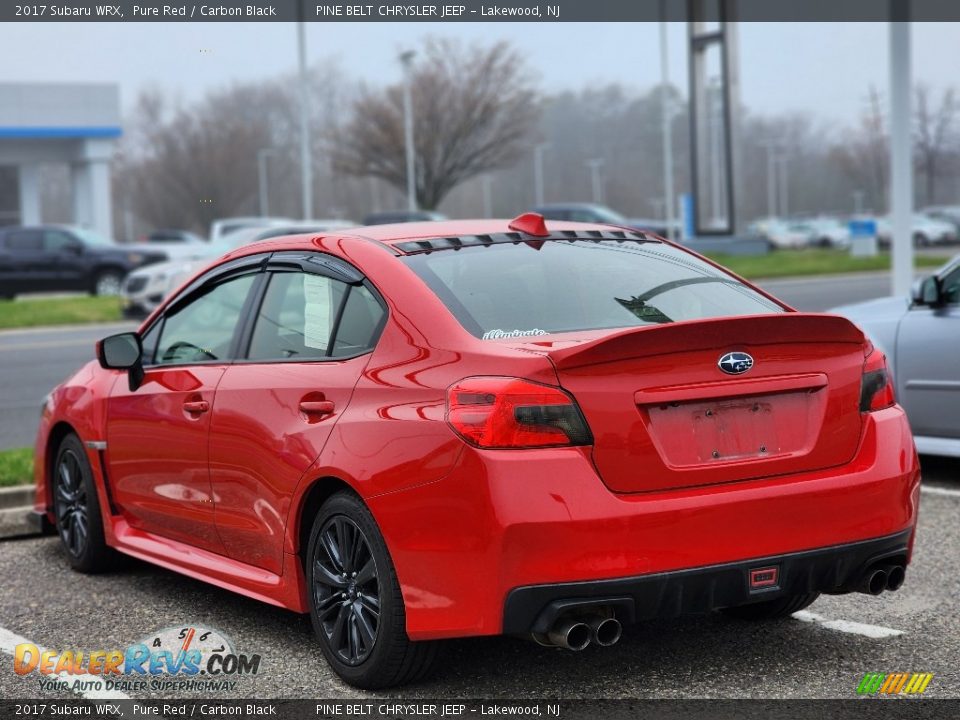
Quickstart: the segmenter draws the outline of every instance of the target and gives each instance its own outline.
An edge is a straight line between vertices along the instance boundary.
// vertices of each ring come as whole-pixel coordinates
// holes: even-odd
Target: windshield
[[[71,230],[86,246],[113,246],[116,244],[113,241],[91,230],[83,228],[71,228]]]
[[[663,244],[607,241],[546,242],[537,248],[534,243],[502,244],[464,248],[409,256],[402,258],[427,284],[469,332],[487,339],[590,329],[620,328],[703,318],[783,312],[783,308],[722,271],[682,251]]]

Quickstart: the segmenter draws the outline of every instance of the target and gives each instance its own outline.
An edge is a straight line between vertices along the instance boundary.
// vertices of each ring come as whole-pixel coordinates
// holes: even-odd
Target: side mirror
[[[932,307],[938,307],[944,304],[943,290],[942,281],[937,276],[930,276],[918,282],[913,299],[915,303]]]
[[[130,391],[135,391],[143,381],[144,374],[142,364],[142,344],[138,333],[127,332],[114,335],[105,338],[97,343],[97,358],[102,368],[110,369],[128,370]]]
[[[923,305],[923,285],[926,278],[917,278],[911,285],[910,298],[913,305]]]

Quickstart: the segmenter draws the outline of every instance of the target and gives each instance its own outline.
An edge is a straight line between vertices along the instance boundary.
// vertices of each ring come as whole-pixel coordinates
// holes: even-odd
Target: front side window
[[[660,243],[574,240],[537,243],[518,242],[469,247],[408,256],[402,259],[425,281],[468,331],[482,338],[529,336],[568,331],[622,328],[697,319],[783,312],[782,307],[728,274],[676,248]]]
[[[210,286],[185,304],[175,308],[165,316],[155,352],[155,363],[160,365],[223,361],[230,359],[230,350],[245,301],[256,276],[248,274]]]

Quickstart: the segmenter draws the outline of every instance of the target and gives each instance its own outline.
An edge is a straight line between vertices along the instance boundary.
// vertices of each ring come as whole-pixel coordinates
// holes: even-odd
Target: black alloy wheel
[[[367,659],[375,646],[380,623],[380,583],[376,563],[364,533],[354,521],[342,514],[329,518],[321,529],[312,560],[314,569],[313,591],[317,617],[330,648],[342,662],[350,666],[357,666]]]
[[[89,544],[90,530],[90,519],[88,501],[81,462],[73,448],[68,447],[62,450],[57,461],[54,498],[55,511],[59,533],[64,546],[73,558],[82,558]]]

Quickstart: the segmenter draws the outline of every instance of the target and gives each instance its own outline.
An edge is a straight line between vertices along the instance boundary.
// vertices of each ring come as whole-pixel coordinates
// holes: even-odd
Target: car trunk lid
[[[561,385],[575,396],[594,435],[593,461],[604,483],[614,492],[631,493],[734,482],[814,470],[845,464],[853,458],[860,438],[859,394],[864,357],[864,336],[851,322],[836,316],[788,313],[691,321],[629,329],[579,342],[547,341],[522,343],[524,349],[546,353],[556,368]],[[729,353],[747,353],[753,365],[739,374],[728,374],[719,367],[719,359]]]

